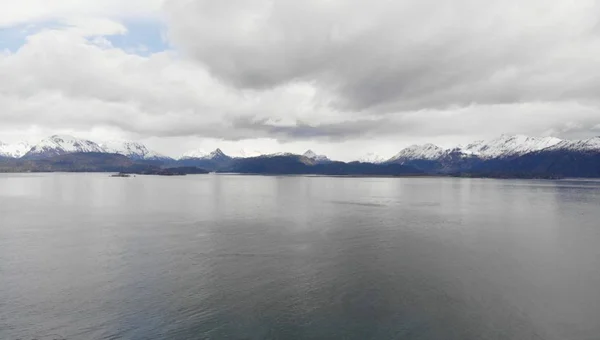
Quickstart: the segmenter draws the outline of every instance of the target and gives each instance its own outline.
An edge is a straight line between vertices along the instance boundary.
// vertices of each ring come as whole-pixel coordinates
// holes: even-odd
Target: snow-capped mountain
[[[430,143],[422,145],[413,145],[406,148],[402,150],[397,154],[386,162],[390,163],[399,163],[407,161],[416,160],[434,160],[438,159],[444,155],[445,150],[433,144]]]
[[[209,156],[209,152],[206,151],[201,149],[195,149],[184,153],[179,159],[203,159]]]
[[[483,159],[488,159],[508,157],[519,156],[532,152],[539,151],[556,145],[562,142],[562,140],[554,137],[542,137],[544,138],[531,137],[520,135],[503,135],[498,138],[488,141],[478,141],[470,144],[463,148],[459,148],[462,153],[469,155],[476,156]]]
[[[259,152],[240,152],[245,158],[232,158],[219,149],[209,152],[198,150],[186,153],[180,160],[176,161],[151,151],[142,144],[134,142],[108,142],[101,145],[89,140],[62,135],[54,135],[31,147],[24,142],[12,145],[0,143],[0,170],[17,171],[107,171],[129,166],[142,167],[146,166],[156,170],[160,165],[131,161],[136,160],[168,160],[163,163],[169,166],[195,167],[209,171],[278,174],[297,174],[360,175],[437,174],[483,177],[551,178],[586,177],[600,178],[600,136],[584,140],[562,140],[551,137],[538,138],[519,135],[503,135],[495,139],[475,142],[463,147],[457,147],[445,150],[433,144],[413,145],[402,150],[388,161],[373,153],[368,154],[359,161],[375,164],[331,163],[329,159],[310,150],[302,154],[283,152],[263,155]],[[85,153],[52,160],[40,159],[72,153]],[[7,158],[17,158],[21,156],[29,160],[24,163]]]
[[[188,152],[181,157],[176,163],[180,166],[198,167],[210,171],[214,171],[222,169],[228,165],[232,162],[233,158],[225,154],[222,150],[217,148],[217,149],[213,151],[208,153],[201,150],[195,150]]]
[[[264,154],[264,153],[258,150],[253,150],[241,149],[232,155],[232,156],[236,158],[247,158],[258,157]]]
[[[208,155],[208,159],[214,160],[217,161],[222,161],[231,160],[231,157],[225,154],[221,149],[217,148]]]
[[[521,156],[529,153],[546,149],[552,147],[561,145],[563,141],[557,138],[551,137],[544,137],[542,138],[519,135],[503,135],[499,137],[488,141],[477,141],[465,146],[461,146],[446,150],[432,144],[414,145],[404,149],[386,162],[391,163],[401,163],[418,160],[425,160],[430,161],[439,160],[443,158],[453,159],[470,158],[476,158],[484,160]]]
[[[81,139],[65,135],[54,135],[43,140],[31,148],[23,157],[28,158],[42,158],[74,153],[88,153],[93,152],[104,153],[103,147],[89,140]]]
[[[368,153],[361,157],[356,161],[363,163],[368,163],[377,164],[384,163],[387,159],[374,153]]]
[[[186,153],[179,159],[183,160],[192,159],[209,160],[220,161],[227,160],[231,160],[232,158],[224,153],[221,149],[217,148],[217,149],[211,152],[206,152],[202,150],[193,150]]]
[[[165,160],[170,158],[160,154],[156,152],[150,150],[144,145],[140,143],[135,142],[123,141],[111,141],[100,144],[105,153],[111,153],[123,155],[133,160]]]
[[[311,150],[307,150],[303,155],[303,156],[313,160],[320,163],[323,162],[331,162],[331,161],[327,156],[323,155],[319,155],[314,152]]]
[[[551,151],[560,150],[565,151],[588,152],[596,152],[600,153],[600,137],[589,138],[591,139],[581,140],[564,140],[546,149]]]
[[[544,151],[550,148],[563,145],[561,139],[550,137],[537,138],[519,135],[503,135],[498,138],[487,141],[478,141],[463,147],[461,146],[449,149],[444,149],[432,144],[414,145],[404,149],[385,163],[390,164],[400,164],[413,166],[426,172],[455,173],[474,171],[490,171],[496,165],[486,162],[492,160],[500,160],[509,161],[522,156]],[[591,140],[564,144],[574,148],[594,148],[595,142]]]
[[[278,153],[265,154],[257,156],[260,157],[265,157],[269,158],[274,157],[281,157],[296,156],[300,156],[300,155],[289,152],[276,152]]]
[[[0,142],[0,157],[13,158],[20,158],[24,156],[31,148],[30,144],[25,142],[21,142],[12,144],[8,144]]]

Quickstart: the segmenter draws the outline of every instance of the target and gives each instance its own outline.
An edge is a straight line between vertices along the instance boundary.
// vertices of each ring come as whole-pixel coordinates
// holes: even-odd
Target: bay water
[[[367,339],[514,339],[583,340],[600,339],[600,182],[576,180],[546,181],[441,178],[343,178],[296,176],[197,175],[181,177],[138,176],[129,178],[111,178],[105,174],[0,174],[0,339]]]

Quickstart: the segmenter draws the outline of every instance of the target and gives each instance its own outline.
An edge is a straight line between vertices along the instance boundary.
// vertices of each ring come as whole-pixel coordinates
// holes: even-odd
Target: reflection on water
[[[336,178],[314,177],[205,176],[112,178],[101,174],[0,175],[0,339],[41,339],[58,335],[68,339],[559,339],[596,339],[600,331],[600,223],[600,181],[511,181],[435,178]]]

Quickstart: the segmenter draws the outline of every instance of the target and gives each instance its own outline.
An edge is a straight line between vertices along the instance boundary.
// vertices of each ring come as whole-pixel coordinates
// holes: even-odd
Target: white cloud
[[[14,53],[8,53],[0,57],[0,69],[4,76],[0,86],[0,104],[4,109],[1,115],[6,126],[42,126],[48,130],[57,129],[89,130],[99,126],[118,128],[124,132],[143,136],[197,136],[209,138],[240,139],[268,137],[268,132],[235,125],[239,121],[268,121],[284,125],[294,124],[297,119],[309,120],[316,123],[330,121],[339,115],[313,99],[316,95],[310,85],[297,84],[267,91],[237,90],[223,85],[212,77],[201,67],[181,59],[172,52],[155,53],[147,57],[130,54],[109,45],[98,44],[96,40],[88,40],[88,35],[103,32],[110,34],[122,32],[121,26],[102,21],[102,25],[93,25],[93,29],[76,26],[45,30],[27,37],[27,43]]]
[[[412,143],[431,142],[446,146],[505,133],[518,133],[578,138],[596,134],[600,123],[598,88],[600,81],[594,74],[600,63],[599,9],[596,1],[584,0],[573,3],[535,0],[486,3],[466,0],[446,1],[406,1],[310,0],[304,1],[168,0],[161,13],[161,1],[42,1],[26,0],[0,14],[0,26],[51,21],[61,23],[58,27],[38,30],[30,34],[20,49],[0,55],[0,139],[40,138],[53,133],[68,133],[97,139],[130,138],[146,141],[159,150],[176,156],[194,147],[209,149],[218,147],[235,154],[241,149],[267,152],[312,150],[349,160],[375,150],[385,157]],[[142,16],[165,18],[175,50],[140,56],[132,53],[136,48],[115,48],[106,35],[128,35],[127,19]]]
[[[109,19],[101,18],[83,18],[73,18],[65,20],[64,24],[69,27],[73,32],[75,34],[83,37],[96,36],[123,35],[127,33],[127,28],[122,24]]]
[[[150,17],[154,17],[160,15],[160,10],[164,0],[21,0],[17,1],[11,0],[0,0],[0,27],[6,27],[19,24],[26,24],[39,22],[56,21],[61,21],[67,18],[78,18],[82,17],[107,18]]]
[[[321,91],[329,92],[341,107],[346,109],[390,112],[476,103],[485,104],[530,101],[548,101],[585,98],[597,100],[598,79],[590,79],[587,75],[600,65],[600,39],[598,27],[600,16],[600,2],[589,0],[573,2],[539,0],[490,2],[463,0],[447,1],[377,0],[366,2],[359,0],[304,1],[284,0],[279,1],[209,0],[171,0],[166,2],[170,35],[175,43],[192,58],[207,66],[212,73],[235,86],[246,88],[266,88],[301,80],[315,82]],[[564,79],[574,80],[569,89],[565,89]]]

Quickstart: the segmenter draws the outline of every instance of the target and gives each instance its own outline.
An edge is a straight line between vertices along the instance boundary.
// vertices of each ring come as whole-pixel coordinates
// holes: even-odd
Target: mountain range
[[[25,142],[21,142],[14,144],[7,144],[0,141],[0,158],[20,158],[24,156],[32,147],[31,145]]]
[[[143,144],[134,142],[122,141],[112,141],[101,143],[97,143],[90,140],[77,138],[66,135],[54,135],[44,139],[35,145],[30,145],[26,143],[18,143],[13,145],[5,144],[0,144],[0,155],[9,158],[42,159],[50,157],[76,153],[97,153],[118,154],[123,155],[133,160],[169,160],[171,158],[149,150]]]
[[[531,137],[520,135],[504,135],[488,141],[477,141],[464,146],[446,149],[433,144],[413,145],[403,149],[388,160],[371,152],[355,162],[338,162],[309,150],[303,154],[283,153],[259,155],[254,151],[250,157],[231,157],[219,149],[209,152],[193,150],[176,159],[154,152],[139,142],[117,141],[98,143],[88,140],[62,135],[53,135],[34,145],[24,143],[10,144],[0,143],[0,169],[22,171],[50,168],[41,165],[43,160],[58,159],[60,164],[71,164],[72,169],[79,169],[77,158],[87,154],[86,162],[93,155],[97,158],[103,155],[120,155],[118,162],[122,169],[125,159],[130,161],[127,166],[136,168],[145,166],[201,168],[210,171],[249,173],[290,174],[371,175],[417,174],[492,177],[600,177],[600,137],[583,140],[563,140],[552,137]],[[107,163],[116,162],[117,158],[103,157],[107,168],[119,168]],[[100,165],[90,171],[102,170]]]
[[[600,177],[600,136],[584,140],[572,141],[549,137],[540,138],[517,135],[503,135],[498,138],[488,141],[477,141],[466,146],[449,149],[443,149],[431,144],[417,145],[406,148],[386,162],[414,167],[427,173],[482,177],[513,177],[536,178],[587,177]]]

